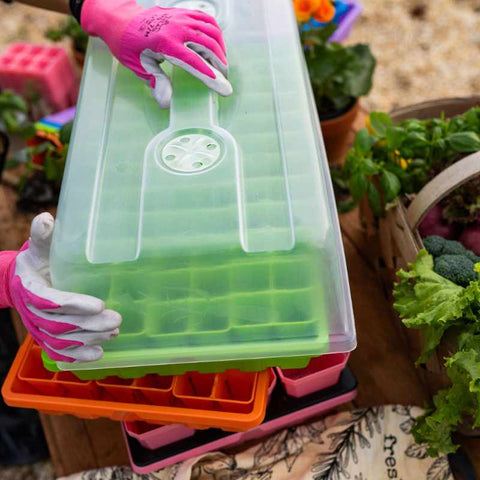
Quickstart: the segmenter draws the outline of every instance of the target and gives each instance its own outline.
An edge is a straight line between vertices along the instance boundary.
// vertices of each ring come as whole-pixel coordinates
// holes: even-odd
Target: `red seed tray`
[[[130,421],[145,421],[151,423],[167,425],[181,423],[193,429],[218,428],[228,431],[245,431],[260,424],[265,415],[271,372],[267,370],[260,372],[242,372],[231,370],[217,374],[203,374],[191,372],[181,376],[166,376],[148,375],[139,379],[130,380],[112,377],[96,381],[82,381],[69,372],[51,372],[45,369],[41,357],[41,348],[36,345],[31,337],[27,337],[17,354],[2,389],[2,394],[7,405],[35,409],[50,414],[70,414],[83,418],[106,417],[115,420]]]

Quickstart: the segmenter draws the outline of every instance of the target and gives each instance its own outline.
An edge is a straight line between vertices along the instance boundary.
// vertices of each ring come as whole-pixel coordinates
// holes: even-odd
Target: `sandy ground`
[[[443,97],[466,96],[480,93],[480,0],[363,0],[365,10],[347,43],[360,42],[369,43],[378,62],[373,89],[365,103],[368,108],[387,110],[395,106],[412,104],[421,101]]]
[[[363,0],[365,10],[361,20],[357,23],[348,43],[362,42],[369,43],[378,61],[374,88],[364,103],[368,108],[387,110],[395,106],[410,104],[429,99],[480,94],[480,0]],[[11,41],[26,41],[44,42],[43,32],[48,28],[56,25],[63,16],[16,4],[10,5],[0,3],[0,49]],[[48,480],[52,479],[51,466],[47,463],[23,468],[0,470],[1,480],[26,480],[35,479]]]

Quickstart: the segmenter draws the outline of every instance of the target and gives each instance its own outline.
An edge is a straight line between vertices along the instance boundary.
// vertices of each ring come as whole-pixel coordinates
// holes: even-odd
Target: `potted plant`
[[[61,23],[57,29],[51,29],[46,32],[45,37],[55,42],[61,41],[66,37],[70,39],[75,60],[80,67],[83,67],[88,41],[88,36],[74,17],[69,17]]]
[[[330,24],[321,29],[310,30],[300,33],[305,52],[305,56],[317,108],[319,115],[329,161],[337,164],[343,152],[347,135],[356,117],[359,105],[358,101],[359,97],[367,95],[372,87],[372,81],[376,63],[368,45],[360,44],[349,46],[344,46],[339,43],[327,41],[337,26]]]
[[[380,221],[387,218],[387,224],[395,223],[388,220],[401,214],[398,209],[404,212],[403,216],[413,220],[413,213],[406,214],[411,204],[417,212],[415,222],[411,226],[411,236],[420,238],[431,235],[439,235],[449,239],[461,239],[468,248],[479,249],[476,238],[480,213],[480,182],[477,171],[462,168],[460,172],[468,175],[464,178],[444,172],[470,153],[480,151],[480,99],[473,98],[467,101],[459,100],[452,104],[456,112],[462,104],[466,112],[448,119],[443,113],[433,118],[417,119],[403,119],[397,123],[386,113],[374,112],[367,118],[367,127],[359,131],[342,169],[332,172],[335,183],[349,192],[349,198],[338,206],[341,211],[349,210],[366,199],[371,210]],[[424,195],[418,194],[439,176],[443,183],[427,188],[436,195],[430,194],[423,202]],[[412,261],[416,254],[415,250],[413,255],[405,255],[406,261]],[[421,212],[418,206],[419,202],[425,204]],[[455,184],[448,183],[448,179],[454,179]]]

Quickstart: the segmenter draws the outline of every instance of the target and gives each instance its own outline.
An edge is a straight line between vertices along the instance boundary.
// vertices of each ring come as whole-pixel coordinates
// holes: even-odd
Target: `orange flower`
[[[329,22],[334,18],[335,14],[335,9],[330,0],[321,0],[319,8],[315,11],[313,15],[315,20],[319,22],[325,23]]]
[[[306,22],[310,20],[312,16],[321,6],[321,4],[326,0],[293,0],[294,4],[295,11],[298,22]]]

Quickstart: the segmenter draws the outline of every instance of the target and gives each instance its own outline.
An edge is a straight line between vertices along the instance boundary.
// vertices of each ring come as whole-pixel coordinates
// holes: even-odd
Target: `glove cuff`
[[[0,308],[13,307],[13,303],[12,298],[10,292],[10,282],[12,275],[12,271],[15,267],[15,260],[19,252],[15,251],[4,251],[0,253]]]
[[[83,2],[81,10],[81,24],[87,35],[100,37],[107,45],[110,49],[113,55],[118,59],[120,56],[120,46],[122,35],[133,18],[143,11],[143,7],[137,4],[135,0],[78,0]]]

